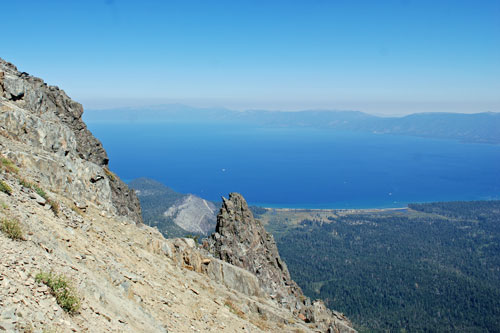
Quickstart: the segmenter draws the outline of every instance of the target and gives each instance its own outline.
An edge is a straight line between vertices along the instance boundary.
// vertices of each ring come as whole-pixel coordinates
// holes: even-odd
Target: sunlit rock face
[[[80,104],[72,100],[58,87],[46,85],[43,80],[18,71],[14,65],[0,59],[0,129],[4,137],[11,138],[24,147],[6,147],[4,152],[20,163],[37,167],[28,169],[37,170],[35,179],[54,191],[64,192],[71,196],[79,195],[85,199],[96,203],[105,210],[115,212],[120,215],[129,217],[138,223],[142,221],[139,202],[133,191],[107,169],[108,157],[100,141],[93,136],[82,120],[83,109]]]
[[[305,296],[300,288],[292,279],[285,263],[281,259],[276,244],[272,235],[266,232],[261,222],[255,219],[244,198],[239,193],[230,193],[229,199],[223,198],[223,204],[217,218],[216,232],[204,242],[204,247],[216,257],[233,265],[241,267],[256,275],[263,291],[283,307],[287,308],[296,313],[298,317],[308,322],[315,323],[319,329],[325,331],[330,330],[334,332],[352,332],[352,326],[346,317],[341,314],[328,310],[321,301],[312,301]]]

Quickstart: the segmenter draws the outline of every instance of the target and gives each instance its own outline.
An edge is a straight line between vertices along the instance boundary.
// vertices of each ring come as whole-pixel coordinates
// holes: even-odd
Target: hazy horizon
[[[489,110],[479,111],[460,111],[460,108],[452,109],[437,109],[429,112],[429,108],[419,107],[408,108],[404,111],[401,109],[396,109],[391,112],[384,108],[367,110],[352,108],[323,107],[323,104],[316,103],[306,104],[297,103],[287,108],[280,105],[273,105],[262,103],[249,103],[249,108],[242,105],[231,103],[224,104],[215,102],[199,101],[167,100],[163,101],[159,100],[153,104],[141,101],[122,100],[109,102],[101,101],[95,101],[86,103],[82,103],[86,111],[112,110],[119,109],[131,109],[131,110],[168,108],[172,106],[182,106],[195,109],[215,109],[237,111],[252,111],[254,110],[276,112],[296,112],[319,111],[343,111],[362,112],[371,115],[383,117],[401,117],[412,114],[423,113],[459,113],[463,114],[494,113],[499,113],[500,111]]]
[[[450,112],[471,113],[500,111],[500,2],[496,1],[332,1],[214,1],[155,1],[107,0],[78,2],[56,1],[42,2],[32,1],[2,3],[4,13],[22,13],[22,25],[18,15],[3,15],[4,27],[15,27],[15,32],[5,33],[1,57],[15,64],[21,70],[42,78],[49,84],[63,87],[68,95],[90,109],[130,106],[134,107],[175,102],[201,107],[223,107],[240,110],[247,109],[297,110],[306,109],[331,109],[354,110],[381,115],[401,115],[419,112]],[[53,35],[57,38],[39,38]]]

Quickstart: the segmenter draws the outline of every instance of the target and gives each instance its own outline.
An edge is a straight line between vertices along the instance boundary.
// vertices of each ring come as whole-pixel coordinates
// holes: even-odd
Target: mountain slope
[[[292,112],[255,110],[241,111],[234,111],[223,109],[206,109],[177,105],[167,105],[154,108],[129,109],[93,110],[86,116],[89,122],[106,122],[110,123],[121,122],[191,122],[220,123],[243,123],[267,127],[307,127],[349,131],[357,131],[384,134],[406,135],[424,137],[450,139],[468,142],[500,144],[500,113],[490,112],[471,114],[447,113],[421,113],[400,117],[379,117],[356,111],[341,111],[313,110]]]
[[[215,229],[217,208],[214,203],[191,194],[181,194],[154,180],[146,178],[140,178],[130,181],[129,186],[134,189],[136,194],[139,198],[142,207],[144,222],[150,226],[154,226],[168,238],[184,236],[188,234],[203,235],[207,235]]]
[[[307,323],[274,300],[262,289],[256,276],[248,271],[215,258],[198,247],[192,239],[166,239],[155,229],[141,223],[140,208],[135,193],[107,168],[107,156],[97,140],[93,138],[79,119],[82,110],[80,105],[72,101],[58,88],[45,85],[42,80],[20,72],[11,64],[0,59],[0,323],[0,331],[17,332],[180,332],[295,331],[310,332],[317,331],[317,323]]]

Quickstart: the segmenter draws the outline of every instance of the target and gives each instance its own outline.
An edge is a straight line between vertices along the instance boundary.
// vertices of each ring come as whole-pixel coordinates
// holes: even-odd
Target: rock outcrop
[[[80,193],[88,200],[100,202],[106,211],[115,211],[122,216],[127,216],[138,222],[142,221],[139,201],[133,192],[117,177],[108,170],[108,157],[101,143],[90,133],[82,119],[83,108],[80,104],[70,99],[64,91],[55,86],[48,86],[43,80],[18,71],[14,65],[0,59],[0,134],[32,148],[30,154],[20,154],[18,150],[7,150],[6,154],[22,164],[37,165],[39,169],[52,170],[48,177],[40,173],[36,180],[56,191],[62,191],[75,197]]]
[[[214,255],[215,257],[253,273],[258,279],[262,289],[281,306],[290,310],[305,321],[316,324],[318,329],[323,331],[346,332],[353,332],[352,325],[346,317],[339,313],[328,310],[322,301],[312,301],[303,294],[302,290],[292,279],[285,263],[281,259],[276,244],[272,235],[266,232],[262,224],[254,218],[244,198],[239,193],[230,193],[229,199],[223,198],[223,204],[217,218],[216,232],[204,242],[204,248]]]

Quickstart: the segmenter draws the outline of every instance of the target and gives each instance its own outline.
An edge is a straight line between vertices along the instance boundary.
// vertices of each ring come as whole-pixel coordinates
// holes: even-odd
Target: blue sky
[[[221,106],[239,109],[259,108],[291,110],[314,108],[359,110],[379,114],[399,114],[441,111],[471,112],[500,111],[500,1],[424,1],[363,1],[359,0],[343,1],[256,1],[233,0],[229,1],[111,1],[2,1],[2,38],[0,57],[12,62],[21,70],[40,77],[50,84],[58,85],[87,108],[150,105],[175,102],[198,106]]]

